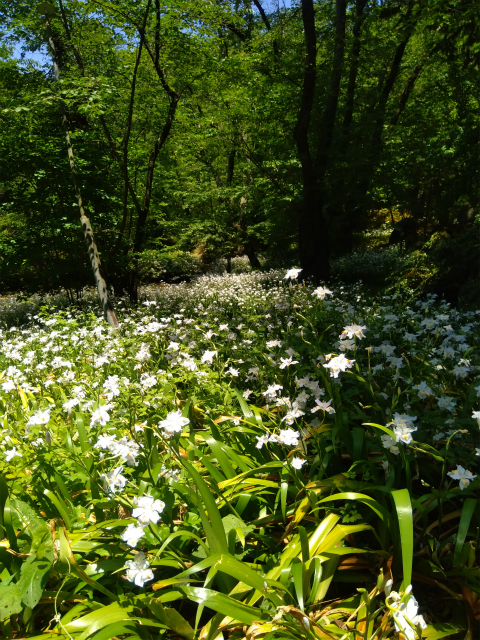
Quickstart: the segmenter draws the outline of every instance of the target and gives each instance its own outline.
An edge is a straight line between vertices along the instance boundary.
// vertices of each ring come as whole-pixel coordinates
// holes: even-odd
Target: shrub
[[[459,304],[464,307],[475,308],[480,308],[480,224],[475,224],[454,235],[450,235],[444,232],[435,233],[421,249],[410,254],[404,261],[397,273],[392,274],[391,280],[392,288],[398,291],[409,291],[416,294],[434,293],[446,299],[453,304]]]
[[[142,252],[139,258],[139,275],[142,282],[164,281],[168,282],[177,281],[183,279],[190,279],[192,276],[201,272],[201,261],[189,252],[178,250],[167,250],[149,250]]]
[[[346,283],[351,284],[360,281],[369,287],[375,289],[380,289],[387,281],[388,275],[397,271],[403,267],[406,257],[396,246],[391,248],[373,248],[365,250],[353,252],[336,259],[332,262],[331,269],[332,276],[337,278]]]

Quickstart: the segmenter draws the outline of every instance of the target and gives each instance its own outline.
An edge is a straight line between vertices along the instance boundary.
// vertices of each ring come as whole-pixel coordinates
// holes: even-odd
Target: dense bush
[[[384,248],[378,248],[374,247],[367,249],[354,251],[339,258],[333,261],[331,267],[332,276],[338,278],[343,282],[348,284],[352,284],[360,281],[369,287],[378,290],[384,286],[391,274],[395,274],[404,266],[407,256],[398,247]]]
[[[188,278],[201,272],[201,261],[189,252],[178,250],[165,250],[147,250],[142,253],[139,258],[139,274],[141,281],[146,282],[164,281],[169,282]]]

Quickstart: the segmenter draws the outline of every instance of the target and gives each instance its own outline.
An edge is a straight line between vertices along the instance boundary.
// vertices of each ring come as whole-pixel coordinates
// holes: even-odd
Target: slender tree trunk
[[[67,147],[67,152],[80,214],[80,221],[86,243],[89,256],[98,293],[103,309],[104,317],[113,328],[118,328],[118,321],[112,304],[108,295],[107,285],[103,275],[101,263],[95,242],[93,231],[89,219],[86,215],[75,165],[73,150],[64,102],[60,99],[60,106]],[[54,72],[57,82],[59,79],[59,70],[49,17],[45,15],[48,32],[48,38],[50,46]]]

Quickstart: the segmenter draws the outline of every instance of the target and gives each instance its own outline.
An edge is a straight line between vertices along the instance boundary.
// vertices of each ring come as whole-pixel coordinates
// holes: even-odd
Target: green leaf
[[[65,525],[68,530],[72,530],[72,522],[66,507],[59,498],[48,489],[44,489],[44,494],[53,504],[56,508]]]
[[[37,604],[41,597],[52,567],[52,561],[48,559],[38,560],[35,554],[28,558],[23,564],[21,570],[21,577],[17,584],[21,594],[23,604],[33,609]]]
[[[172,608],[167,607],[163,607],[162,603],[158,600],[151,600],[148,604],[150,609],[158,619],[166,625],[174,633],[182,636],[188,640],[193,640],[195,634],[194,630],[191,626],[179,612]]]
[[[207,539],[211,547],[211,551],[228,553],[228,544],[220,513],[210,490],[204,479],[193,467],[188,461],[182,459],[182,462],[194,482],[200,493],[206,508],[210,521],[213,534],[207,535]]]
[[[303,564],[299,559],[295,558],[291,565],[291,569],[293,577],[295,589],[296,594],[298,602],[298,608],[303,611],[304,609],[303,581]]]
[[[123,620],[129,620],[129,615],[134,609],[133,605],[122,606],[117,601],[107,606],[102,607],[64,625],[65,630],[69,633],[83,633],[91,629],[96,625],[97,630],[109,624]]]
[[[422,639],[429,640],[440,640],[453,635],[461,631],[465,630],[450,624],[437,623],[427,625],[427,629],[422,631]]]
[[[403,571],[403,580],[401,588],[403,590],[411,584],[412,567],[413,557],[413,525],[412,508],[410,495],[407,489],[402,489],[391,492],[395,503],[399,524],[401,547]]]
[[[205,440],[211,450],[222,470],[227,479],[232,479],[237,475],[230,462],[227,456],[223,450],[221,444],[212,437],[207,437]]]
[[[387,427],[373,423],[361,423],[365,426],[372,426],[383,431],[395,440],[396,437],[393,431]]]
[[[238,601],[226,595],[210,589],[190,587],[184,587],[179,589],[186,597],[200,605],[205,606],[245,624],[251,625],[255,620],[268,620],[270,616],[257,608]]]
[[[467,498],[463,505],[455,546],[453,564],[455,567],[458,563],[463,546],[467,535],[471,520],[477,504],[478,500],[473,498]]]
[[[6,585],[0,584],[0,622],[11,616],[19,613],[23,610],[22,601],[22,594],[17,584]]]
[[[247,404],[242,394],[237,388],[233,387],[233,391],[234,391],[236,395],[243,413],[245,418],[249,419],[254,418],[254,414]]]
[[[318,501],[316,505],[336,500],[355,500],[364,504],[374,511],[383,521],[388,523],[390,518],[387,510],[373,498],[364,494],[353,492],[343,492],[345,493],[334,494]]]

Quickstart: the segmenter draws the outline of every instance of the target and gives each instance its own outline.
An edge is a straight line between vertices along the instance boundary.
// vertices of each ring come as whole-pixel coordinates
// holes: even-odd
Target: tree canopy
[[[479,20],[472,0],[303,0],[290,3],[230,0],[147,0],[126,2],[61,0],[52,4],[1,0],[0,13],[3,26],[0,54],[0,273],[4,288],[79,288],[91,279],[77,218],[77,207],[62,129],[61,104],[65,109],[86,214],[90,218],[109,285],[135,297],[143,266],[162,256],[196,256],[206,263],[246,253],[253,267],[260,266],[258,255],[300,263],[305,277],[327,280],[330,260],[353,250],[366,232],[389,225],[394,239],[417,247],[437,232],[457,236],[472,222],[479,199]],[[58,81],[52,67],[49,28],[58,58]],[[44,52],[43,63],[29,60],[34,51]]]

